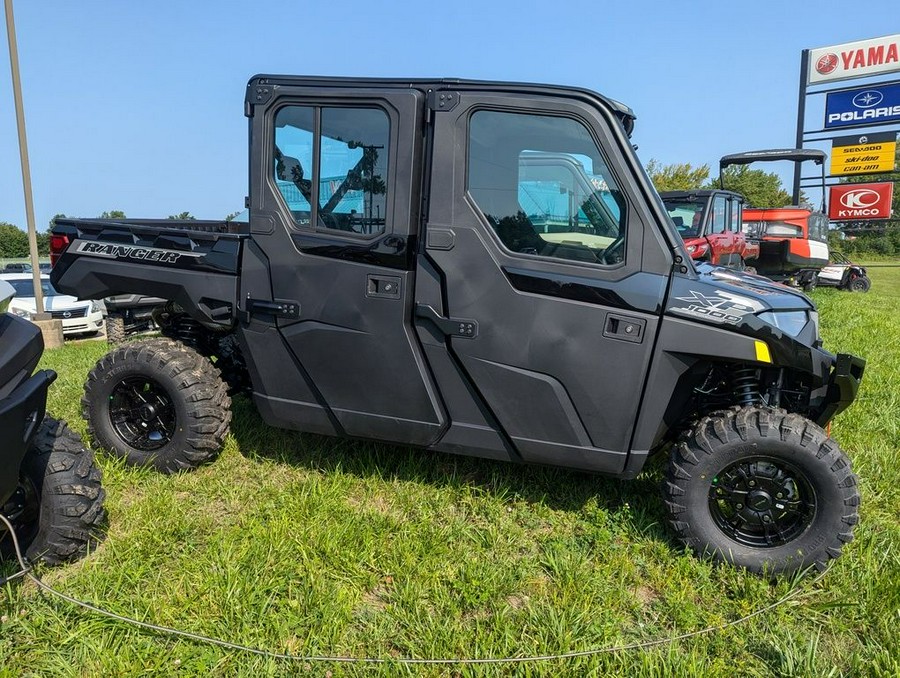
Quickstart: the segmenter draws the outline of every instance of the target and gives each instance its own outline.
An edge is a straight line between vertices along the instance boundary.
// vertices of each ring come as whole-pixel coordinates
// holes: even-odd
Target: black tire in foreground
[[[69,428],[66,423],[49,417],[44,419],[22,463],[20,486],[5,512],[13,525],[26,558],[33,562],[40,560],[52,565],[74,560],[86,554],[89,548],[102,538],[101,529],[105,519],[103,504],[105,495],[101,485],[101,471],[95,464],[93,453],[83,445],[80,436]],[[4,558],[13,558],[15,554],[11,538],[4,534],[0,546],[0,552]]]
[[[89,374],[82,400],[82,413],[88,423],[88,429],[98,446],[134,465],[149,465],[164,473],[172,473],[192,469],[215,458],[221,450],[231,420],[230,399],[219,372],[210,361],[192,349],[171,340],[154,339],[127,343],[102,357]]]
[[[108,343],[112,345],[117,345],[123,343],[126,339],[126,332],[124,318],[120,313],[109,313],[106,318],[105,326],[107,339]]]
[[[664,490],[670,523],[681,542],[697,553],[759,573],[790,573],[812,566],[823,571],[830,559],[839,557],[842,547],[852,539],[860,500],[856,479],[847,457],[821,427],[798,415],[755,406],[719,412],[706,416],[672,451]]]

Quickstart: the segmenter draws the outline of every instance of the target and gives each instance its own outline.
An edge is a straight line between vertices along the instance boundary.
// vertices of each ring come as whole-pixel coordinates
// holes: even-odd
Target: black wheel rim
[[[814,491],[803,473],[791,464],[779,459],[764,457],[749,457],[730,464],[713,478],[709,494],[709,508],[716,525],[731,539],[743,545],[761,548],[772,548],[784,545],[800,536],[810,525],[816,512],[816,499]]]
[[[127,378],[118,383],[110,395],[109,411],[110,421],[117,436],[130,447],[145,451],[152,451],[164,447],[171,441],[176,429],[176,417],[174,404],[168,393],[154,380],[141,376]]]
[[[40,514],[40,496],[32,481],[23,473],[18,486],[11,498],[0,509],[13,526],[23,551],[37,530]],[[6,527],[4,525],[0,527],[0,538],[8,538]],[[12,551],[11,538],[9,538],[10,546],[10,552]]]

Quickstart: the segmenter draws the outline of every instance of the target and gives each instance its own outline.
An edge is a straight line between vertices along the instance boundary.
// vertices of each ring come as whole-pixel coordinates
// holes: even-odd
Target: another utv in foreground
[[[57,376],[52,370],[42,370],[32,374],[42,354],[43,342],[39,329],[30,322],[6,311],[14,289],[7,283],[0,280],[0,512],[11,522],[27,559],[57,564],[84,555],[91,543],[97,539],[104,515],[100,470],[95,466],[93,453],[84,447],[79,436],[63,422],[45,415],[47,389]],[[5,524],[0,523],[0,557],[14,557],[14,548]]]
[[[53,234],[54,284],[88,299],[135,293],[171,300],[157,317],[165,338],[130,342],[101,359],[89,375],[82,404],[95,442],[116,455],[169,472],[193,468],[218,454],[230,424],[229,393],[247,391],[269,425],[322,434],[376,440],[508,461],[556,465],[631,479],[653,453],[671,450],[664,495],[671,525],[680,540],[695,551],[757,571],[793,571],[837,557],[857,523],[859,496],[849,460],[822,428],[855,399],[865,361],[823,350],[815,308],[805,296],[760,278],[693,262],[631,147],[631,109],[590,91],[542,85],[447,80],[361,80],[259,75],[250,81],[244,108],[250,122],[249,223],[58,219]]]

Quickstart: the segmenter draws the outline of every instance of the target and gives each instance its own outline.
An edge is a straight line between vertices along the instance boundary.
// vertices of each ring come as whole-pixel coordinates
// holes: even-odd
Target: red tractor
[[[754,265],[761,249],[756,241],[747,237],[742,230],[742,213],[744,197],[729,190],[668,191],[660,194],[668,212],[684,242],[691,259],[742,270]]]

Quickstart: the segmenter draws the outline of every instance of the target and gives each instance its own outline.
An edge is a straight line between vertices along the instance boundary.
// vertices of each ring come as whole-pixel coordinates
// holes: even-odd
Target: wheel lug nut
[[[739,510],[743,509],[743,504],[739,503],[737,504],[736,505],[736,509]]]
[[[753,480],[749,480],[748,484],[750,487],[754,487],[756,484],[757,483]]]
[[[780,499],[783,498],[783,493],[780,492],[776,494],[776,498]]]
[[[767,515],[765,516],[763,516],[763,521],[766,522],[770,522],[771,518]]]

